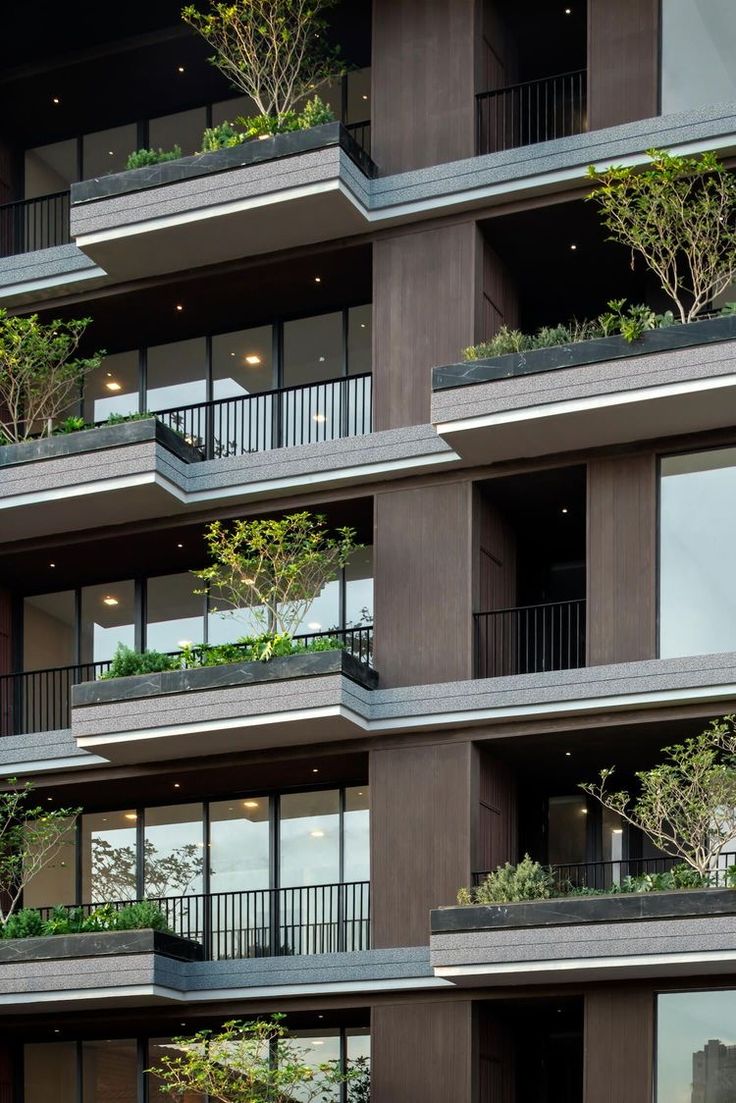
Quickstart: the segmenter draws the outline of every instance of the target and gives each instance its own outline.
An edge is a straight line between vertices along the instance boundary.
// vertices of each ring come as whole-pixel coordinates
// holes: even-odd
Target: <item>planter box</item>
[[[178,434],[154,417],[54,436],[0,447],[0,468],[9,467],[63,457],[74,456],[152,441],[158,443],[186,463],[202,461],[202,455],[197,449],[190,445]]]
[[[645,332],[640,339],[630,343],[619,335],[558,346],[435,367],[432,376],[433,391],[437,391],[517,376],[541,373],[571,367],[639,356],[653,353],[697,346],[736,338],[736,315],[712,318]]]
[[[158,954],[181,961],[194,961],[203,959],[203,949],[200,944],[170,933],[146,929],[138,930],[99,932],[0,940],[0,965],[8,963],[54,961],[75,958],[117,957],[148,954]]]

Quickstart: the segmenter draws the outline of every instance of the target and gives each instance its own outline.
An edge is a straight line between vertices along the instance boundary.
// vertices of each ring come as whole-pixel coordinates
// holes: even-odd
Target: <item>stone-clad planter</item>
[[[0,468],[74,456],[153,441],[160,444],[177,457],[187,463],[202,461],[202,454],[178,434],[154,417],[133,421],[39,439],[0,447]]]
[[[0,965],[12,963],[66,960],[72,958],[124,957],[128,956],[156,954],[182,961],[195,961],[203,959],[203,947],[198,943],[170,933],[149,929],[125,931],[96,932],[0,940]]]
[[[474,384],[586,365],[720,342],[736,338],[736,314],[706,319],[685,325],[675,325],[647,332],[634,342],[628,342],[620,335],[558,346],[435,367],[432,376],[432,386],[434,392]]]

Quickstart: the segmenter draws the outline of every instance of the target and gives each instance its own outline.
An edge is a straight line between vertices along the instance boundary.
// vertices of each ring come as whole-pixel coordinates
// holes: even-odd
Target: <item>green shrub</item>
[[[335,121],[334,113],[330,107],[321,100],[319,96],[315,95],[312,99],[307,100],[301,112],[298,117],[300,129],[309,129],[313,127]]]
[[[140,149],[129,154],[126,163],[126,169],[130,170],[166,162],[176,160],[182,157],[182,150],[177,144],[171,150],[165,151],[161,149]]]
[[[24,908],[12,914],[2,928],[2,938],[18,938],[37,937],[43,935],[43,921],[39,912],[29,908]]]
[[[114,425],[143,420],[147,420],[155,417],[155,414],[149,411],[134,412],[127,414],[111,413],[103,424],[107,425]]]
[[[23,909],[10,917],[0,933],[2,938],[19,938],[113,931],[147,929],[166,931],[170,929],[160,908],[151,901],[141,901],[117,909],[109,904],[99,906],[86,915],[81,907],[55,907],[44,922],[39,911],[32,909]]]
[[[171,656],[155,651],[149,651],[139,652],[122,644],[118,644],[109,669],[101,675],[101,679],[111,679],[134,675],[155,673],[172,670],[178,668],[179,664],[176,656]]]
[[[163,913],[157,905],[151,901],[141,901],[127,905],[119,910],[116,914],[113,930],[127,930],[150,929],[161,931],[170,931],[169,926]]]
[[[54,434],[68,434],[87,429],[93,427],[87,423],[83,417],[79,416],[70,416],[57,424],[54,429]]]
[[[556,881],[550,869],[541,865],[526,854],[517,865],[507,863],[488,875],[481,884],[470,889],[461,889],[458,895],[458,903],[463,905],[508,903],[551,898]]]
[[[246,136],[241,129],[235,127],[232,123],[226,121],[216,126],[204,130],[200,152],[204,153],[211,152],[224,148],[230,148],[238,145],[246,140]]]

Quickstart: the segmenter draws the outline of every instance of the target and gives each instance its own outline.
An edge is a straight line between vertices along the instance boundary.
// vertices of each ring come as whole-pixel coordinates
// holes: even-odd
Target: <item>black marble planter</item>
[[[620,336],[602,338],[565,345],[435,367],[432,373],[432,385],[434,392],[472,384],[584,365],[719,342],[736,338],[736,315],[727,315],[645,332],[640,339],[630,343]]]
[[[199,462],[203,457],[198,450],[189,444],[177,433],[155,418],[133,421],[34,440],[0,447],[0,467],[8,467],[50,459],[77,455],[155,440],[186,463]]]
[[[347,652],[339,650],[290,655],[276,658],[266,662],[248,662],[140,675],[83,683],[72,687],[72,707],[76,708],[118,701],[245,685],[280,681],[288,679],[310,678],[339,673],[366,688],[374,688],[377,683],[376,672]]]
[[[138,191],[164,186],[173,182],[195,178],[336,146],[342,148],[368,177],[377,175],[374,164],[341,123],[329,122],[309,129],[274,135],[263,139],[251,139],[235,147],[180,158],[176,160],[129,170],[74,183],[71,187],[71,204],[75,205]]]
[[[0,940],[0,964],[39,961],[49,961],[73,958],[128,956],[153,953],[185,961],[202,960],[203,948],[200,944],[170,933],[148,929],[139,930],[99,932]]]
[[[431,927],[432,934],[444,934],[500,928],[526,928],[615,922],[633,920],[732,915],[736,913],[736,891],[728,889],[695,889],[686,890],[583,897],[570,897],[497,905],[454,906],[432,910]]]

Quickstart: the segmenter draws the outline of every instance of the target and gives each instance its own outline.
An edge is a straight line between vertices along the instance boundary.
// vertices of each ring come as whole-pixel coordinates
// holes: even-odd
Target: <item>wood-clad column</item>
[[[652,1103],[652,1068],[654,1037],[654,996],[651,990],[623,986],[619,988],[604,988],[587,993],[585,999],[585,1020],[584,1103]]]
[[[371,1017],[371,1103],[470,1103],[473,1099],[473,1007],[469,1000],[391,1004],[373,1007]]]
[[[659,109],[659,0],[588,0],[588,129],[594,130],[627,122],[657,116]]]
[[[469,221],[430,229],[412,230],[380,239],[373,246],[373,372],[375,429],[379,430],[428,423],[430,419],[432,366],[459,361],[463,349],[474,342],[481,315],[483,250],[481,237],[474,221]]]
[[[374,530],[374,555],[375,663],[383,687],[463,680],[472,676],[473,492],[470,481],[455,481],[401,489],[388,489],[375,495]]]
[[[469,884],[474,841],[479,816],[477,751],[469,741],[452,742],[379,749],[370,752],[369,773],[371,792],[371,907],[374,945],[378,948],[428,945],[431,908],[454,903],[459,889]]]
[[[632,661],[656,657],[656,459],[653,453],[634,457],[613,457],[592,461],[588,466],[587,646],[587,665]]]
[[[471,157],[475,154],[475,54],[479,29],[476,0],[373,0],[371,137],[372,157],[384,175]]]

